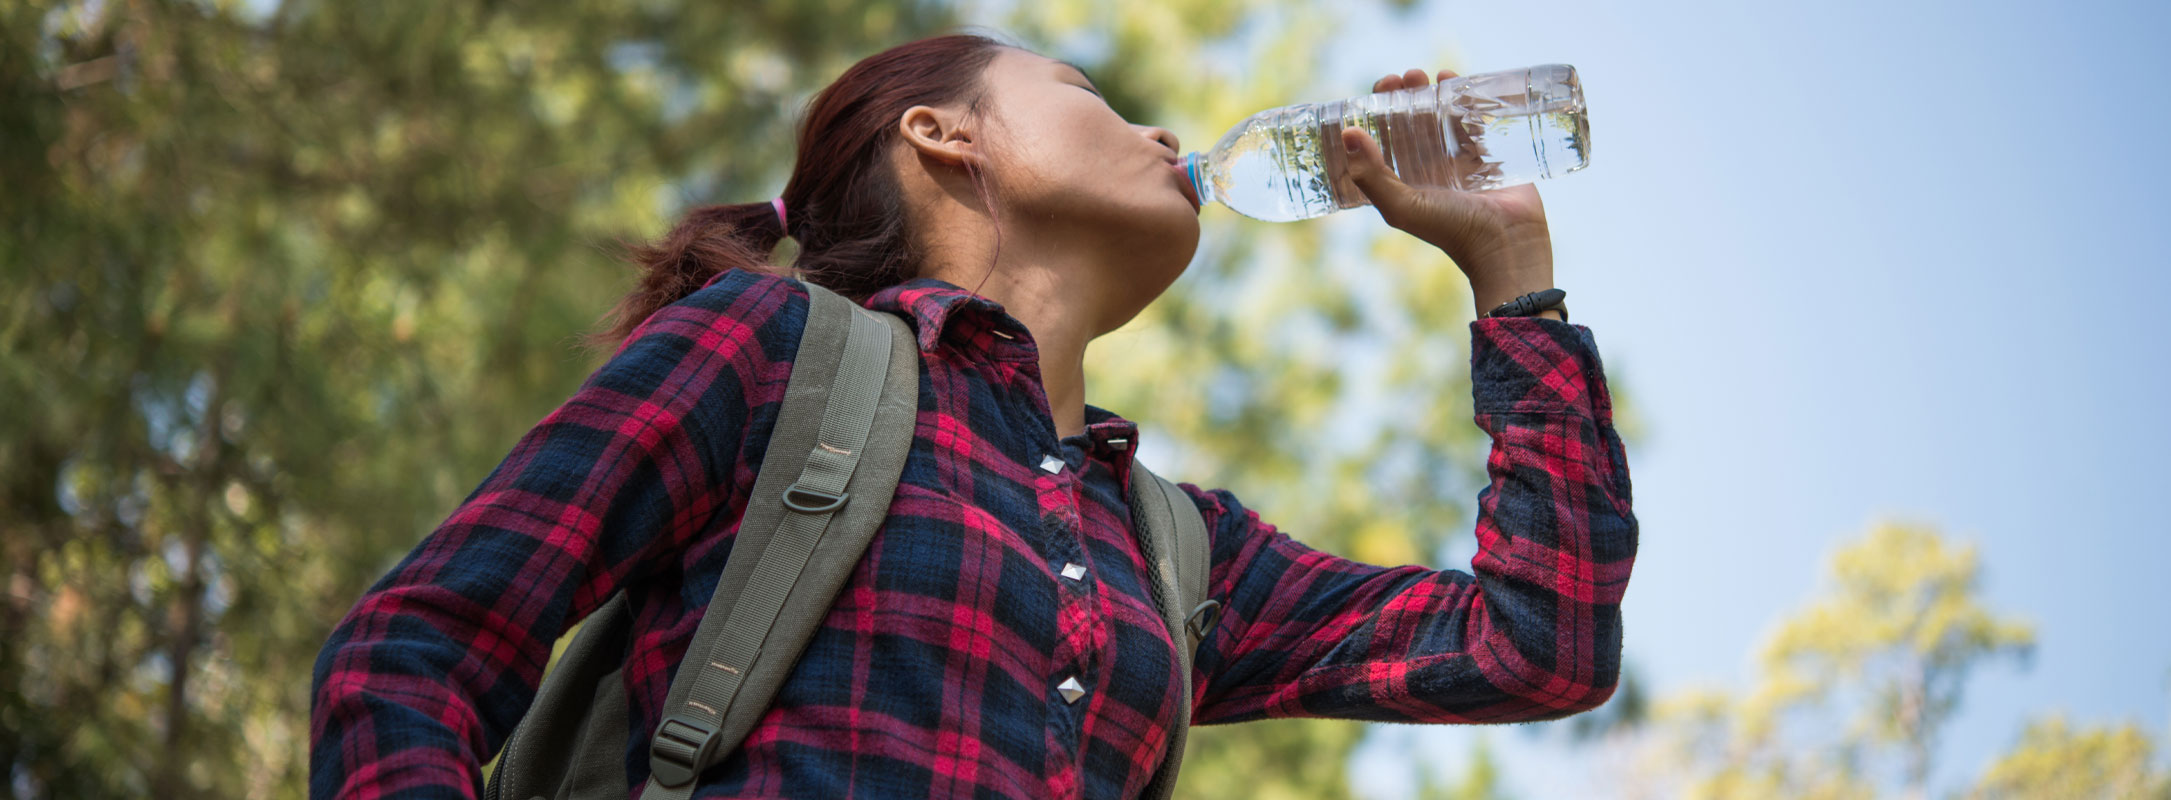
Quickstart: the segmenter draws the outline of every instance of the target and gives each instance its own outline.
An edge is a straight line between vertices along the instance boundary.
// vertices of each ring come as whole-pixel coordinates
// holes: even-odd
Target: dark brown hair
[[[968,117],[979,113],[985,93],[983,73],[1002,47],[1023,48],[985,35],[947,33],[896,46],[859,61],[812,98],[797,130],[797,159],[782,195],[789,231],[783,228],[770,201],[695,206],[659,242],[627,245],[626,256],[641,273],[638,284],[610,313],[604,328],[588,337],[591,348],[614,350],[653,313],[695,292],[714,276],[734,267],[775,274],[769,257],[783,237],[790,236],[800,245],[791,276],[813,282],[858,302],[919,274],[920,257],[909,240],[901,185],[889,157],[902,113],[915,105],[965,104]],[[980,172],[966,165],[984,203],[994,203]]]

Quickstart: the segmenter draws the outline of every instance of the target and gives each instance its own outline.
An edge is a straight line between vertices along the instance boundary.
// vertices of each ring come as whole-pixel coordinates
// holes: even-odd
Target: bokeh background
[[[1558,283],[1601,346],[1631,464],[1643,545],[1625,607],[1628,674],[1611,704],[1554,724],[1475,727],[1280,720],[1197,730],[1179,794],[1191,798],[1887,797],[2171,797],[2171,641],[2164,615],[2167,354],[2153,308],[2170,287],[2164,196],[2168,5],[2145,2],[1556,2],[1217,0],[382,3],[0,0],[0,790],[21,797],[299,797],[306,768],[309,667],[331,624],[601,362],[575,343],[630,283],[615,242],[658,235],[688,205],[768,199],[783,186],[801,104],[854,60],[909,39],[971,25],[1085,66],[1127,119],[1170,127],[1197,151],[1254,110],[1365,93],[1376,77],[1414,67],[1471,73],[1557,62],[1578,66],[1591,112],[1592,166],[1541,185],[1555,237]],[[1284,530],[1350,558],[1466,569],[1487,441],[1469,420],[1467,285],[1449,259],[1359,209],[1291,225],[1255,222],[1209,207],[1198,258],[1167,296],[1089,355],[1090,399],[1143,423],[1141,455],[1173,478],[1232,489]]]

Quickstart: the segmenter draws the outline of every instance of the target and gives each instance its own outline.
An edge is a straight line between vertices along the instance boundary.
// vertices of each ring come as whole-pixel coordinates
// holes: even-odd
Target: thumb
[[[1412,191],[1385,163],[1383,154],[1377,141],[1363,128],[1343,128],[1340,133],[1347,157],[1349,179],[1386,218],[1396,217],[1407,204]]]

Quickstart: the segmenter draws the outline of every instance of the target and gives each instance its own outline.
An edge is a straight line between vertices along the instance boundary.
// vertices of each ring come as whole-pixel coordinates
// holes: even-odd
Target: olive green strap
[[[650,779],[643,796],[655,800],[689,797],[702,770],[720,761],[742,741],[774,697],[886,514],[910,445],[917,412],[918,366],[915,340],[901,318],[867,310],[813,283],[804,283],[812,296],[808,322],[780,414],[723,577],[666,698],[664,717],[650,743]]]
[[[1141,796],[1161,800],[1171,796],[1185,751],[1193,691],[1191,675],[1197,647],[1218,619],[1220,604],[1207,597],[1210,572],[1210,540],[1200,511],[1181,487],[1156,475],[1134,458],[1131,469],[1130,500],[1146,557],[1154,572],[1152,590],[1177,648],[1177,668],[1183,688],[1167,754]]]

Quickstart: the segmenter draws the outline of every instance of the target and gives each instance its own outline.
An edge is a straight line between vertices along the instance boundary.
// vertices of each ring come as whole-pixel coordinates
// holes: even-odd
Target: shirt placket
[[[1077,798],[1082,788],[1083,740],[1102,680],[1109,636],[1101,613],[1099,587],[1085,552],[1080,468],[1070,465],[1063,442],[1043,436],[1029,459],[1040,522],[1040,552],[1044,555],[1046,572],[1056,584],[1055,645],[1043,691],[1051,710],[1045,735],[1048,746],[1047,797]],[[995,370],[1026,403],[1021,412],[1042,425],[1052,412],[1040,387],[1040,374],[1028,334],[979,316],[956,320],[959,339],[985,345],[984,355],[1006,366]]]
[[[1048,571],[1057,584],[1056,645],[1050,667],[1048,701],[1055,713],[1047,715],[1051,750],[1050,791],[1054,796],[1074,796],[1079,786],[1083,735],[1101,680],[1100,656],[1106,651],[1098,611],[1098,590],[1084,548],[1077,469],[1071,468],[1058,448],[1043,455],[1035,480],[1039,501]]]

